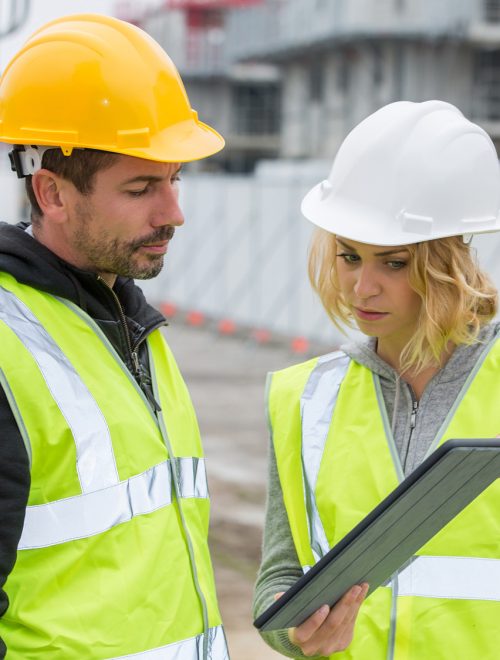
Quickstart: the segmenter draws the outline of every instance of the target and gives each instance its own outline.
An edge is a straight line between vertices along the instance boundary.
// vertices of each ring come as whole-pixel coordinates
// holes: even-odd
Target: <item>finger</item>
[[[360,606],[363,601],[369,586],[364,584],[352,587],[338,602],[330,611],[330,613],[318,630],[301,646],[304,653],[310,655],[318,654],[329,655],[336,651],[344,650],[346,646],[345,640],[348,640],[347,644],[351,641],[353,633],[354,625]]]
[[[325,629],[329,628],[333,630],[338,629],[345,625],[350,626],[350,621],[356,618],[360,607],[367,594],[369,586],[365,582],[361,585],[356,585],[347,592],[337,604],[333,607],[329,616],[324,625]]]
[[[317,611],[301,625],[296,628],[289,631],[289,637],[292,642],[300,647],[302,651],[305,655],[317,655],[322,645],[333,636],[335,642],[335,628],[337,621],[342,620],[346,605],[341,606],[340,601],[331,609],[325,605]],[[347,594],[340,599],[345,603]],[[331,623],[325,625],[327,621]]]
[[[322,620],[316,615],[324,609],[321,608],[305,622],[295,629],[289,629],[289,637],[292,642],[300,647],[305,655],[316,655],[322,652],[322,647],[326,645],[334,647],[338,645],[341,638],[350,634],[342,628],[347,621],[347,631],[353,626],[360,606],[365,597],[369,586],[364,582],[362,585],[356,585],[349,590],[327,614]],[[324,606],[326,612],[329,606]],[[349,623],[352,617],[353,623]]]
[[[274,595],[274,599],[275,601],[279,599],[285,592],[279,592]]]
[[[330,609],[328,605],[323,605],[299,626],[289,629],[289,637],[291,642],[298,646],[300,646],[309,640],[321,626],[330,613]]]
[[[356,585],[347,591],[331,610],[325,626],[329,628],[334,629],[340,626],[344,620],[350,616],[357,606],[358,600],[363,598],[363,587]]]
[[[335,652],[342,651],[346,649],[352,641],[356,622],[360,608],[368,592],[368,585],[362,585],[362,590],[353,604],[350,613],[346,616],[337,630],[337,639],[334,641],[330,638],[320,651],[325,655],[329,655]]]

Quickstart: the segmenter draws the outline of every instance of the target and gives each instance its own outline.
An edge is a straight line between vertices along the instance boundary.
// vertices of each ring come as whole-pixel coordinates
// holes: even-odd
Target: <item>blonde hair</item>
[[[474,343],[482,326],[494,318],[497,308],[497,292],[489,277],[481,271],[476,259],[475,251],[459,235],[404,246],[409,251],[408,280],[411,287],[419,296],[422,301],[416,332],[403,350],[400,357],[401,373],[410,370],[416,374],[431,366],[440,366],[443,352],[450,342],[455,345]],[[309,254],[309,278],[314,289],[318,294],[325,309],[335,325],[342,330],[341,322],[354,327],[353,318],[339,288],[336,266],[337,260],[337,247],[335,235],[318,228],[313,237]]]

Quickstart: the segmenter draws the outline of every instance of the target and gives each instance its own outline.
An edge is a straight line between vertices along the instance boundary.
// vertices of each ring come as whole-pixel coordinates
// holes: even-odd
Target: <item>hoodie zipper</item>
[[[419,404],[415,397],[414,396],[413,392],[411,390],[412,402],[412,410],[410,418],[410,440],[413,433],[413,431],[416,425],[416,417],[419,405]]]
[[[410,393],[412,405],[412,409],[410,415],[410,424],[409,433],[406,444],[404,459],[402,462],[403,473],[406,473],[406,467],[410,445],[412,440],[413,433],[416,425],[416,420],[419,407],[419,403],[415,396],[412,388],[408,384],[408,388]]]
[[[134,376],[136,380],[140,380],[140,366],[137,352],[133,348],[124,312],[118,297],[114,291],[99,274],[96,279],[102,283],[111,294],[115,302],[116,307],[118,311],[123,332],[126,339],[129,354],[134,371]]]
[[[147,338],[144,335],[133,347],[124,312],[120,300],[114,291],[99,274],[96,279],[102,283],[111,294],[115,302],[119,315],[120,321],[126,341],[127,346],[133,369],[133,376],[156,413],[162,409],[154,397],[153,393],[150,388],[145,386],[145,382],[143,378],[143,374],[140,363],[138,353],[139,345]]]

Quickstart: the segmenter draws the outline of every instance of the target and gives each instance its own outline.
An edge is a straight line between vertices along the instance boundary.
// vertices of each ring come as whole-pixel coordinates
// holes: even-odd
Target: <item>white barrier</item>
[[[346,339],[332,324],[310,286],[307,276],[307,251],[313,227],[300,213],[300,202],[305,192],[328,173],[329,163],[318,161],[301,164],[272,161],[261,164],[254,176],[186,173],[181,183],[181,203],[186,219],[185,225],[178,229],[169,249],[165,267],[157,278],[139,283],[154,304],[169,303],[185,311],[195,311],[215,320],[227,320],[244,329],[267,330],[276,335],[292,338],[300,338],[334,347]],[[22,185],[4,163],[0,170],[3,192],[3,220],[14,222],[22,216],[23,203]],[[477,248],[481,264],[500,289],[500,233],[474,236],[473,245]]]
[[[346,339],[331,323],[310,286],[307,275],[307,251],[313,227],[300,213],[300,201],[307,190],[327,174],[329,165],[319,162],[301,166],[277,162],[263,163],[254,176],[241,176],[217,174],[186,174],[181,184],[181,204],[185,213],[185,225],[177,231],[168,253],[165,267],[158,278],[141,284],[149,298],[156,303],[170,303],[183,310],[193,310],[213,319],[225,319],[247,328],[264,329],[288,337],[305,337],[310,341],[335,346]],[[500,288],[500,233],[475,236],[472,244],[477,247],[482,265]]]
[[[307,251],[313,226],[300,215],[300,202],[305,192],[321,177],[299,176],[295,168],[291,176],[279,176],[262,167],[256,176],[235,176],[208,174],[187,174],[181,184],[181,203],[186,219],[185,225],[178,230],[169,248],[165,268],[157,279],[141,284],[149,298],[157,303],[167,302],[186,310],[194,310],[214,319],[228,319],[240,327],[269,330],[273,333],[289,337],[305,337],[310,340],[336,346],[343,337],[333,327],[316,296],[312,293],[307,276]]]

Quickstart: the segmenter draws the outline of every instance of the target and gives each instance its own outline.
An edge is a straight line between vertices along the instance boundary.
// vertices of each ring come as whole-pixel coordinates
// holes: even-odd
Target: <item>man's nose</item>
[[[177,189],[170,184],[167,184],[163,190],[159,200],[159,205],[155,212],[152,224],[156,226],[169,225],[176,227],[182,226],[184,223],[184,216],[179,204],[179,193]]]

